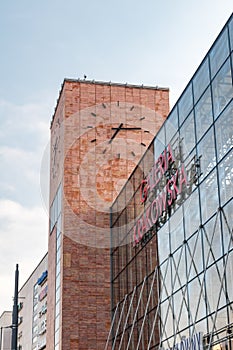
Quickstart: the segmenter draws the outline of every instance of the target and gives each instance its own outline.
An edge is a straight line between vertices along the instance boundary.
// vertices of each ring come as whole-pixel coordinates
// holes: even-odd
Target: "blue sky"
[[[233,6],[231,0],[160,1],[154,0],[120,0],[116,1],[106,0],[42,0],[38,2],[2,0],[0,4],[0,45],[1,49],[0,68],[0,251],[0,312],[12,308],[12,301],[15,264],[19,262],[20,276],[20,285],[22,285],[47,251],[47,240],[48,218],[44,197],[44,190],[41,191],[41,169],[42,159],[48,148],[50,122],[63,78],[82,78],[85,73],[89,79],[169,87],[171,106],[174,104],[223,26],[231,14]]]

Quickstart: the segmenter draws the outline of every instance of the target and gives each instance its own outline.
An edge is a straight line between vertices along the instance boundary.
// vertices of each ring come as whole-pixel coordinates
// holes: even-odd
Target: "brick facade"
[[[60,339],[61,349],[68,350],[104,349],[111,322],[110,308],[110,256],[109,207],[158,130],[163,123],[169,112],[168,89],[143,87],[126,85],[73,80],[65,80],[60,95],[51,126],[51,160],[50,205],[60,182],[63,186],[62,209],[61,293],[61,308]],[[48,309],[47,328],[47,349],[54,349],[54,321],[53,317],[55,306],[55,258],[56,236],[53,231],[49,236],[49,251],[48,255],[49,271]],[[53,154],[55,147],[57,152],[56,159]],[[126,130],[122,126],[132,128]],[[111,139],[116,131],[115,137]]]

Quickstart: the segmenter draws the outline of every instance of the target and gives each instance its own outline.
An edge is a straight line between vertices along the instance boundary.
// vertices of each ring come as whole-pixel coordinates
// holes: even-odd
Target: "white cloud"
[[[24,283],[37,265],[47,250],[48,220],[47,212],[43,208],[41,199],[40,178],[40,171],[43,154],[49,140],[49,127],[50,113],[51,109],[47,102],[30,103],[22,105],[15,105],[7,101],[0,100],[0,162],[1,166],[0,179],[0,273],[0,313],[7,309],[12,310],[12,298],[14,291],[14,274],[16,262],[19,264],[19,272],[20,286]]]
[[[1,125],[0,132],[0,160],[1,164],[0,187],[1,197],[17,201],[24,205],[41,205],[40,172],[41,164],[44,152],[49,142],[49,130],[50,108],[48,103],[44,102],[34,103],[30,103],[22,105],[16,105],[0,99],[0,121]]]
[[[42,208],[37,206],[30,208],[25,207],[15,201],[7,200],[0,200],[0,286],[1,284],[0,293],[0,313],[7,309],[12,309],[12,298],[14,291],[14,274],[16,262],[19,264],[19,273],[20,287],[24,283],[47,251],[48,218],[47,214]]]

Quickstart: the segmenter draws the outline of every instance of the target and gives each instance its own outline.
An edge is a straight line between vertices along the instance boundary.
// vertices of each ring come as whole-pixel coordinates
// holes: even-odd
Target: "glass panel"
[[[202,231],[203,237],[204,262],[205,266],[209,266],[210,265],[220,257],[222,256],[222,240],[220,226],[220,215],[215,215],[204,227]]]
[[[179,115],[179,125],[181,125],[191,110],[193,106],[192,86],[191,84],[190,84],[186,89],[178,103]]]
[[[229,28],[230,42],[231,52],[233,49],[233,17],[232,17],[230,22],[229,24]]]
[[[207,312],[208,314],[214,312],[218,309],[224,305],[225,305],[226,301],[224,293],[224,287],[225,286],[221,285],[221,280],[223,272],[222,260],[219,262],[217,262],[206,271],[206,285],[209,287],[206,290]]]
[[[206,177],[216,164],[215,147],[214,140],[213,127],[212,127],[201,141],[198,146],[198,157],[200,157],[201,173],[202,174],[200,177],[201,180]]]
[[[223,160],[219,165],[219,177],[220,191],[221,205],[222,205],[230,199],[233,195],[233,151],[231,151]]]
[[[200,224],[199,204],[198,190],[194,191],[191,196],[185,201],[184,206],[184,217],[185,231],[185,235],[186,239],[189,237],[199,228]]]
[[[229,58],[216,76],[212,84],[213,96],[214,115],[216,119],[228,103],[233,96],[232,78],[231,73],[230,61]]]
[[[216,175],[216,171],[215,169],[201,185],[200,187],[201,201],[201,205],[202,221],[203,223],[209,219],[209,217],[213,215],[217,210],[219,206],[218,199],[217,182]]]
[[[166,137],[166,144],[169,144],[171,140],[177,131],[178,127],[178,118],[177,107],[174,107],[174,108],[168,117],[168,118],[165,123]]]
[[[160,272],[161,276],[160,283],[160,299],[161,301],[165,300],[170,296],[172,292],[171,277],[171,266],[170,261],[171,259],[167,260],[160,266]]]
[[[195,141],[194,122],[194,118],[193,113],[191,113],[183,125],[180,129],[180,137],[182,140],[183,155],[183,159],[185,159],[188,155],[195,145]]]
[[[188,326],[188,319],[187,304],[188,304],[186,292],[185,288],[181,291],[179,291],[173,295],[174,305],[175,326],[175,332],[180,331]]]
[[[228,297],[231,302],[233,299],[233,252],[232,250],[230,254],[229,254],[226,266],[227,285]],[[232,314],[232,311],[231,312]]]
[[[229,54],[229,48],[228,41],[227,28],[226,28],[221,35],[220,35],[210,53],[210,60],[211,76],[213,77],[217,72],[223,63],[226,59]]]
[[[55,345],[55,350],[58,349],[59,349],[58,343],[59,341],[59,329],[58,329],[55,334],[55,343],[56,347]]]
[[[233,200],[231,200],[223,209],[222,217],[223,227],[223,231],[224,249],[224,253],[227,253],[229,249],[232,249],[233,245]]]
[[[220,160],[229,150],[233,148],[233,124],[232,120],[233,112],[233,102],[230,103],[230,104],[217,120],[215,126],[216,134],[217,148],[218,160]]]
[[[211,98],[210,88],[208,88],[208,89],[204,94],[198,103],[195,108],[196,131],[197,135],[197,139],[198,141],[207,130],[213,122]]]
[[[194,100],[195,101],[195,104],[209,84],[209,68],[208,59],[207,57],[198,70],[193,79]]]
[[[185,253],[184,246],[183,246],[174,253],[171,259],[172,271],[172,275],[173,291],[180,289],[185,283],[186,285],[186,266]]]
[[[157,160],[161,153],[164,151],[165,147],[165,131],[164,127],[162,127],[156,137],[154,141],[154,159]]]
[[[168,221],[158,232],[158,247],[159,263],[161,264],[168,256],[170,251],[169,244],[169,234]]]
[[[174,214],[170,219],[170,229],[171,247],[171,251],[174,252],[178,247],[182,245],[184,239],[183,220],[183,214],[182,207],[180,207]]]
[[[202,274],[188,284],[189,304],[190,309],[191,323],[195,323],[197,322],[201,319],[205,317],[206,313],[205,300],[205,295],[203,286],[202,282],[204,277],[203,274]]]
[[[203,270],[203,262],[202,253],[201,255],[202,249],[201,233],[199,230],[197,233],[190,238],[187,242],[186,248],[187,266],[187,279],[190,280]]]
[[[171,306],[171,300],[168,300],[161,304],[160,303],[160,308],[161,326],[162,330],[161,331],[161,338],[164,339],[174,334],[173,325],[172,304]]]

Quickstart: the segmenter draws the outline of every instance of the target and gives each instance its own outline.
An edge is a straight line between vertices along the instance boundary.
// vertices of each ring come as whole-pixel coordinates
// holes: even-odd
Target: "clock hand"
[[[141,130],[141,127],[122,127],[119,129],[124,130]],[[113,126],[112,130],[116,130],[119,128],[114,128]]]
[[[123,125],[123,123],[121,123],[118,128],[113,129],[115,130],[115,131],[111,138],[110,137],[109,143],[113,142],[112,141],[121,129]]]

